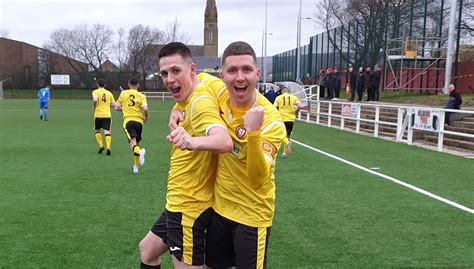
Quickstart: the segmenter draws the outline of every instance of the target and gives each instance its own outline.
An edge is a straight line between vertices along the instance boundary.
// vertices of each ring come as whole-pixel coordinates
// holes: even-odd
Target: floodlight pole
[[[265,83],[266,83],[266,65],[267,47],[267,0],[265,0],[265,19],[264,38],[264,53],[262,61],[262,66],[263,78],[262,82]]]
[[[455,30],[456,14],[457,4],[457,0],[451,0],[450,13],[449,27],[448,38],[448,42],[446,62],[445,69],[445,81],[443,91],[444,94],[449,94],[448,87],[450,83],[451,77],[454,54],[454,50],[455,34],[456,36]]]
[[[300,77],[300,63],[301,53],[300,49],[301,43],[301,23],[302,17],[301,19],[302,7],[302,0],[300,0],[299,3],[299,7],[297,23],[297,62],[296,75],[296,79],[297,81]]]

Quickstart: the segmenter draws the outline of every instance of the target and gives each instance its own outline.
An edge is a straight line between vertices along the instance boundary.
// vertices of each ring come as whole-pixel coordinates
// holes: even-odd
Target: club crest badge
[[[241,138],[241,140],[246,138],[247,132],[247,131],[243,126],[239,126],[236,130],[236,135],[240,140]]]

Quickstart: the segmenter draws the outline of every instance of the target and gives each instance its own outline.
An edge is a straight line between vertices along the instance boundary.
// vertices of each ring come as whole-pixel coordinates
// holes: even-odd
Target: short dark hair
[[[97,85],[100,87],[104,87],[105,85],[106,84],[104,79],[98,79],[97,81]]]
[[[222,58],[222,63],[223,65],[225,61],[228,56],[247,55],[252,56],[253,60],[254,59],[255,63],[257,62],[256,57],[255,51],[253,49],[248,43],[241,41],[237,41],[228,45],[226,49],[224,51]]]
[[[130,78],[128,82],[129,84],[134,86],[138,85],[138,80],[135,78]]]
[[[189,48],[184,44],[180,42],[170,42],[161,48],[158,54],[158,59],[160,59],[164,57],[173,55],[177,54],[181,56],[184,59],[189,59],[193,62],[192,54]]]

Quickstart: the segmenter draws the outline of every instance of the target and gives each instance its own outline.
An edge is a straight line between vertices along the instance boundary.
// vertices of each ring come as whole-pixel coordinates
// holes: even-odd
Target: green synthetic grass
[[[92,124],[92,106],[90,101],[66,100],[53,100],[50,109],[50,122],[39,121],[37,100],[1,100],[0,105],[0,162],[1,166],[0,187],[0,267],[70,267],[139,268],[138,244],[164,208],[170,145],[166,141],[168,112],[173,103],[150,100],[150,120],[144,127],[142,146],[147,149],[147,161],[136,176],[131,173],[132,156],[122,130],[120,113],[113,113],[112,140],[112,156],[98,155]],[[332,267],[336,268],[397,267],[474,267],[474,215],[448,205],[295,144],[294,154],[284,160],[278,157],[276,177],[277,195],[276,213],[269,247],[268,268],[303,268]],[[294,139],[366,167],[378,167],[378,172],[391,176],[468,207],[474,208],[474,164],[472,160],[320,126],[296,122],[294,130]],[[162,268],[171,268],[169,256],[165,255]]]

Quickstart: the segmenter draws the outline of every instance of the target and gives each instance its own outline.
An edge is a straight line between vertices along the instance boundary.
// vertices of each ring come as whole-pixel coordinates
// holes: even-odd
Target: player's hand
[[[169,125],[168,126],[170,130],[171,131],[176,130],[174,129],[178,128],[180,122],[184,121],[184,114],[179,109],[173,108],[175,109],[172,109],[169,121]]]
[[[171,132],[166,138],[169,142],[175,144],[175,146],[183,150],[192,150],[196,147],[195,146],[193,142],[193,138],[181,127],[178,127],[172,131]]]
[[[247,111],[244,117],[244,125],[247,131],[247,132],[251,132],[260,130],[263,124],[264,120],[264,111],[263,107],[259,106],[257,107],[251,108],[251,109]]]

